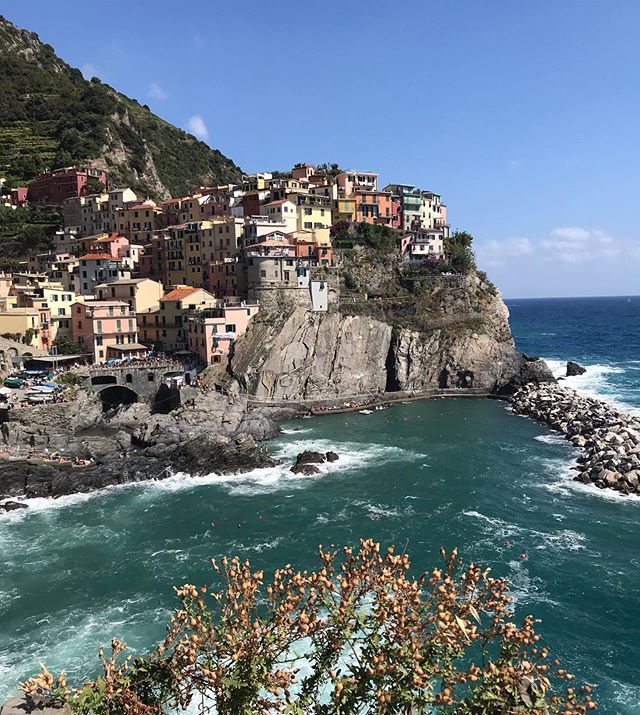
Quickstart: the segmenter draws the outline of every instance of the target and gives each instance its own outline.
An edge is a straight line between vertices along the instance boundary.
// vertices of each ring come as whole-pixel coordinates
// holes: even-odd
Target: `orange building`
[[[385,225],[395,228],[400,228],[402,219],[400,198],[391,192],[358,190],[352,196],[356,202],[356,221],[363,221],[367,223]]]

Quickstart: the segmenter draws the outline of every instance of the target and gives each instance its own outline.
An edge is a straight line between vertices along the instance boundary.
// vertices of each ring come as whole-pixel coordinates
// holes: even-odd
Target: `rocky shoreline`
[[[267,450],[256,443],[281,433],[276,420],[294,416],[294,410],[250,409],[246,399],[193,389],[184,393],[182,406],[168,414],[154,414],[147,404],[138,403],[104,415],[99,398],[81,391],[67,403],[12,410],[11,419],[0,424],[3,443],[0,458],[0,512],[21,508],[17,499],[60,496],[97,490],[108,486],[166,478],[182,471],[198,477],[207,474],[237,474],[276,464]]]
[[[510,399],[511,408],[516,413],[533,419],[561,433],[582,452],[577,461],[575,480],[585,484],[592,484],[599,489],[612,489],[623,495],[640,495],[640,418],[628,415],[597,399],[586,397],[563,385],[549,384],[528,384],[520,388]]]
[[[116,485],[167,478],[183,471],[193,476],[239,474],[258,468],[274,466],[276,462],[258,442],[280,435],[278,422],[304,414],[323,414],[299,403],[261,405],[251,398],[195,388],[184,388],[181,392],[181,406],[167,414],[154,413],[148,404],[138,403],[104,414],[99,398],[94,394],[80,390],[69,401],[59,404],[17,408],[10,411],[9,418],[0,424],[2,443],[0,447],[0,513],[24,507],[20,500],[40,497],[58,497],[75,493],[84,493]],[[466,395],[464,389],[430,391],[441,396],[505,396],[527,381],[542,382],[553,378],[543,360],[519,357],[521,367],[511,381],[492,393],[474,388]],[[312,474],[318,467],[298,462],[292,470]],[[382,394],[376,394],[374,405],[383,407],[387,401]],[[437,395],[417,393],[414,399]],[[321,461],[332,461],[333,454],[326,454]],[[357,405],[348,409],[362,409]]]

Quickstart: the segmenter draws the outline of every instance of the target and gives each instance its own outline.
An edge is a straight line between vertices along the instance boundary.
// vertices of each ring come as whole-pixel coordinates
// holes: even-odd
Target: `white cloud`
[[[208,139],[208,130],[206,125],[201,115],[193,115],[189,120],[187,125],[190,132],[195,135],[198,139],[204,140]]]
[[[588,229],[581,227],[563,227],[552,229],[548,237],[541,240],[539,245],[547,254],[549,258],[556,259],[569,263],[576,263],[585,262],[597,258],[608,258],[618,256],[621,250],[614,238],[600,229]]]
[[[149,87],[148,92],[149,97],[156,100],[163,101],[167,100],[169,95],[167,91],[155,82],[152,82]]]
[[[476,249],[476,253],[481,263],[485,265],[492,266],[503,265],[508,259],[531,254],[534,249],[533,245],[529,238],[525,237],[514,237],[509,239],[499,240],[492,239],[479,243]]]
[[[90,63],[84,63],[81,68],[82,73],[85,79],[90,79],[93,77],[100,77],[100,72],[94,65]]]
[[[589,238],[592,232],[580,227],[561,227],[559,228],[555,228],[550,232],[551,236],[568,241],[583,241]]]

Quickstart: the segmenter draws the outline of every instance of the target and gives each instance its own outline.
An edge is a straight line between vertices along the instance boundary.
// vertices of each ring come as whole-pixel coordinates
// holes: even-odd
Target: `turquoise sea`
[[[164,623],[174,603],[172,584],[210,582],[209,557],[236,553],[267,569],[289,562],[301,567],[313,566],[316,544],[349,544],[364,536],[407,546],[417,569],[435,564],[440,546],[457,546],[468,560],[480,560],[511,580],[518,615],[533,613],[542,618],[541,631],[548,644],[581,679],[594,683],[601,712],[614,715],[640,712],[640,500],[597,491],[571,482],[572,447],[544,428],[508,413],[503,403],[485,400],[438,400],[398,405],[371,415],[330,415],[286,424],[286,433],[271,446],[284,465],[238,477],[176,478],[164,482],[113,489],[92,495],[32,502],[31,509],[0,518],[0,698],[14,693],[17,681],[37,669],[39,660],[54,668],[66,667],[71,679],[92,675],[97,665],[97,649],[115,635],[139,652],[149,649],[163,634]],[[577,388],[638,410],[640,406],[640,298],[511,301],[512,326],[520,348],[557,362],[576,359],[588,368],[587,375],[569,381]],[[294,476],[287,470],[296,454],[304,448],[338,451],[341,459],[313,477]]]

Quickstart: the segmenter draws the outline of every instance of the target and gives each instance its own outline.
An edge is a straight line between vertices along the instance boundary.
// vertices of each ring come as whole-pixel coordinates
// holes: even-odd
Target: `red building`
[[[24,206],[27,202],[28,187],[18,187],[11,190],[11,202],[13,206]]]
[[[59,169],[41,175],[32,182],[28,188],[27,199],[32,203],[61,203],[70,198],[82,195],[89,180],[98,180],[106,189],[107,183],[107,175],[105,171],[72,167]]]

